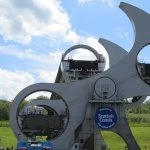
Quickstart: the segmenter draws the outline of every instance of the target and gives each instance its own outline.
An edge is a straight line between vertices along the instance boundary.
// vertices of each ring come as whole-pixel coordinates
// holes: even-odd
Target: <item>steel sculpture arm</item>
[[[106,50],[108,54],[109,58],[109,66],[111,67],[117,63],[125,57],[128,53],[128,52],[118,45],[112,42],[105,39],[100,38],[99,40],[100,44],[102,44]],[[144,96],[140,97],[139,98],[137,97],[135,98],[138,98],[136,102],[128,103],[124,106],[126,106],[126,108],[131,108],[139,106],[146,98],[148,96]]]
[[[118,45],[112,42],[102,38],[100,38],[99,41],[99,43],[103,45],[107,52],[109,57],[109,67],[111,67],[125,57],[128,53],[128,52]]]

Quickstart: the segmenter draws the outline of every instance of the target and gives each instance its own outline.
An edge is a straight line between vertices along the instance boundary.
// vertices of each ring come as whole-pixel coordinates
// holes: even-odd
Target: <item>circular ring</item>
[[[110,78],[108,77],[102,77],[98,78],[95,82],[94,86],[94,90],[96,94],[99,98],[108,99],[114,96],[116,92],[116,86],[115,82]]]
[[[37,83],[39,84],[35,84],[31,85],[24,89],[16,96],[11,105],[10,110],[9,116],[10,120],[10,124],[18,140],[27,140],[27,138],[22,132],[20,128],[18,123],[18,119],[16,115],[19,113],[18,110],[19,112],[18,108],[21,102],[29,95],[35,92],[42,91],[47,91],[51,92],[56,93],[59,95],[60,95],[55,85],[56,84],[42,83]],[[65,101],[62,96],[61,96],[67,108],[68,108],[67,103]],[[69,114],[69,110],[68,109],[68,114]],[[68,116],[69,119],[69,115]]]
[[[77,49],[81,48],[86,49],[90,51],[96,56],[97,60],[99,60],[99,53],[93,48],[87,45],[81,44],[77,45],[75,45],[71,47],[67,50],[66,51],[63,55],[62,58],[62,60],[64,60],[67,54],[76,49]]]

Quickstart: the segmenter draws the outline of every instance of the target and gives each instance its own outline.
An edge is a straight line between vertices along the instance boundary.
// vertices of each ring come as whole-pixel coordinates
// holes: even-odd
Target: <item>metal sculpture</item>
[[[132,150],[134,149],[138,150],[140,148],[132,134],[125,115],[125,109],[127,108],[136,106],[143,102],[150,92],[150,88],[148,84],[142,80],[137,69],[137,56],[141,49],[146,45],[150,44],[150,15],[142,10],[131,5],[125,3],[121,3],[120,8],[126,13],[133,24],[135,31],[135,39],[131,51],[128,53],[120,47],[115,44],[103,39],[99,39],[99,41],[106,49],[109,55],[110,59],[110,68],[102,73],[94,75],[94,76],[86,79],[74,82],[68,83],[57,83],[53,84],[49,83],[40,83],[29,86],[23,90],[17,95],[12,104],[10,112],[10,122],[16,136],[18,140],[26,140],[27,138],[22,132],[18,125],[16,115],[18,111],[18,108],[23,99],[32,93],[39,91],[50,91],[58,94],[63,100],[68,109],[69,115],[69,120],[67,126],[62,134],[57,138],[53,140],[54,148],[58,150],[69,150],[73,147],[74,143],[78,143],[82,150],[88,137],[94,133],[99,131],[106,130],[112,131],[120,135],[125,141],[127,143],[128,149]],[[128,103],[123,100],[131,97],[136,98],[136,101],[132,103]],[[99,146],[94,148],[99,150]],[[116,57],[117,54],[120,57]]]

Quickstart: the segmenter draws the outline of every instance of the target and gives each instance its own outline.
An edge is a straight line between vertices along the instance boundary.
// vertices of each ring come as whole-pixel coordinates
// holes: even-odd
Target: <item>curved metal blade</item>
[[[135,61],[137,57],[138,54],[142,48],[148,44],[150,44],[150,14],[136,7],[126,3],[122,2],[121,2],[119,7],[124,11],[129,18],[133,26],[135,37],[135,38],[132,49],[131,48],[131,53],[133,53],[132,56],[133,54],[132,58],[132,61]],[[130,57],[129,59],[131,59]]]
[[[133,22],[134,24],[136,33],[135,42],[130,52],[121,60],[118,63],[108,70],[107,71],[109,72],[104,72],[104,75],[109,76],[113,79],[114,79],[118,87],[118,92],[121,97],[121,95],[125,98],[127,98],[141,95],[146,96],[148,96],[150,92],[150,89],[148,84],[147,84],[141,79],[137,69],[137,56],[140,51],[143,47],[144,46],[150,43],[150,29],[149,31],[150,25],[150,15],[142,10],[131,5],[125,3],[121,3],[120,6],[121,9],[125,11],[125,12]]]
[[[141,41],[146,38],[150,36],[150,29],[149,31],[150,23],[150,17],[149,13],[146,12],[136,7],[126,3],[122,2],[121,2],[119,7],[124,11],[129,18],[133,26],[135,35],[135,43],[134,43],[135,45],[138,44],[139,41]]]
[[[112,42],[102,38],[100,38],[99,41],[99,43],[103,45],[107,52],[109,57],[109,67],[113,66],[115,64],[120,61],[123,57],[127,55],[128,52],[118,45]]]

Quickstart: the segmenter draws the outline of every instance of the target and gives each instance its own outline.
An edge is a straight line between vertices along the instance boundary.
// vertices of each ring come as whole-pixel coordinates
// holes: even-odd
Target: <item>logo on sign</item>
[[[117,115],[115,111],[111,108],[107,107],[105,107],[97,109],[96,113],[95,114],[95,121],[98,126],[99,127],[103,129],[109,129],[115,126],[115,125],[117,121]]]

